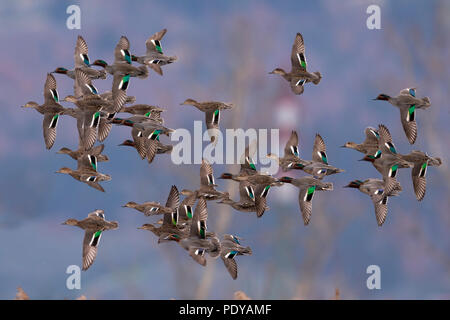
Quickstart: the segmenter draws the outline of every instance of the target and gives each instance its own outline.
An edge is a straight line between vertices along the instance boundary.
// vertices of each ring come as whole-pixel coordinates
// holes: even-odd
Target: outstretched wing
[[[201,265],[205,267],[207,262],[204,254],[205,253],[204,249],[193,248],[189,248],[189,254],[193,259],[195,261]]]
[[[377,145],[378,143],[379,138],[379,134],[377,130],[376,129],[371,127],[367,127],[365,130],[365,133],[366,137],[363,143],[363,144],[372,145]]]
[[[304,91],[304,85],[306,82],[306,80],[305,79],[297,78],[292,78],[290,82],[290,84],[291,88],[294,93],[294,94],[299,95],[303,93]]]
[[[378,226],[382,226],[386,218],[388,209],[387,207],[388,197],[386,196],[381,199],[381,200],[371,195],[371,198],[374,204],[376,218]]]
[[[402,126],[410,144],[414,144],[417,137],[417,124],[415,118],[415,105],[412,105],[408,107],[410,108],[400,108],[400,113]]]
[[[149,37],[146,41],[146,54],[149,56],[157,54],[162,54],[162,51],[161,42],[160,42],[167,31],[167,29],[162,29],[162,30],[156,33]]]
[[[44,87],[44,100],[45,104],[51,104],[58,103],[59,101],[59,96],[57,90],[57,86],[56,81],[53,75],[48,73]]]
[[[239,182],[240,202],[241,203],[250,203],[250,204],[255,202],[255,189],[253,185],[249,182],[244,180]]]
[[[59,115],[57,114],[51,114],[47,113],[44,115],[43,124],[43,132],[45,144],[47,149],[51,149],[55,141],[56,137],[56,129],[59,117]]]
[[[292,71],[306,71],[306,64],[307,66],[305,55],[305,48],[303,38],[301,34],[297,32],[296,36],[292,49],[291,57]]]
[[[312,156],[312,160],[316,162],[320,162],[326,164],[328,164],[327,156],[326,151],[326,146],[324,141],[320,134],[316,134],[315,140],[314,143]]]
[[[123,62],[131,64],[131,54],[129,50],[130,46],[128,38],[124,36],[122,36],[119,40],[115,48],[114,52],[115,62]]]
[[[304,223],[304,225],[308,225],[311,219],[312,209],[312,202],[313,196],[315,192],[315,188],[314,187],[311,187],[307,188],[302,188],[299,193],[298,200]]]
[[[237,264],[234,258],[226,258],[224,254],[221,254],[222,262],[223,260],[224,264],[230,275],[234,280],[237,278],[238,271],[237,268]]]
[[[206,201],[203,197],[202,197],[198,199],[197,205],[194,212],[193,219],[192,218],[190,233],[191,237],[200,237],[204,238],[205,234],[201,234],[206,231],[206,223],[208,215]]]
[[[85,233],[83,243],[83,263],[82,270],[87,270],[93,263],[96,257],[98,245],[101,237],[101,231],[86,230]]]
[[[426,173],[428,164],[429,163],[426,162],[422,163],[415,163],[415,164],[411,172],[412,172],[412,178],[414,190],[416,197],[417,200],[419,201],[423,200],[424,197],[426,192]]]
[[[380,137],[379,142],[379,147],[382,152],[382,153],[393,154],[397,154],[397,151],[394,144],[393,143],[392,137],[388,129],[385,125],[381,124],[380,123],[378,132]]]
[[[214,187],[216,186],[212,167],[210,163],[206,160],[202,160],[202,162],[200,170],[200,183],[202,186],[209,187]]]
[[[293,155],[294,156],[299,157],[298,145],[299,141],[297,132],[294,129],[291,133],[291,135],[285,146],[284,150],[284,154],[285,156],[289,155]]]
[[[90,61],[88,55],[88,46],[86,42],[83,37],[79,35],[77,39],[77,40],[74,53],[74,64],[75,68],[86,67],[90,66]]]

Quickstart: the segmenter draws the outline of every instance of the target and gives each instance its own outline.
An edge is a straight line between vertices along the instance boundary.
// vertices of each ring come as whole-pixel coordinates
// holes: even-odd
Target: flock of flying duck
[[[60,67],[48,74],[44,87],[44,103],[29,102],[23,106],[33,108],[43,115],[43,132],[46,148],[51,150],[56,138],[56,129],[60,115],[67,115],[76,119],[79,139],[78,149],[61,148],[58,153],[66,154],[78,162],[76,170],[64,167],[57,171],[104,192],[100,182],[110,180],[110,175],[98,172],[98,162],[110,160],[103,153],[104,145],[94,143],[103,141],[108,137],[113,124],[131,127],[131,138],[124,141],[121,145],[133,147],[142,159],[146,158],[150,164],[156,155],[170,153],[173,146],[159,141],[162,135],[169,136],[174,130],[165,126],[162,116],[163,108],[145,104],[125,105],[134,103],[136,99],[126,94],[132,77],[144,79],[149,75],[149,68],[162,76],[162,66],[175,62],[177,58],[163,55],[161,41],[166,32],[164,28],[147,39],[145,56],[131,55],[129,42],[125,35],[121,37],[114,50],[114,64],[109,64],[103,60],[89,61],[87,42],[79,35],[77,39],[74,56],[74,66],[72,70]],[[256,150],[255,140],[247,146],[240,162],[240,170],[237,174],[223,173],[218,179],[231,179],[239,184],[239,201],[231,200],[229,193],[217,190],[212,166],[204,159],[200,168],[200,188],[192,190],[184,189],[179,191],[175,184],[171,187],[165,206],[154,200],[142,203],[128,202],[123,206],[137,210],[147,216],[164,215],[156,224],[145,223],[140,229],[148,230],[157,236],[159,242],[177,242],[198,263],[203,266],[207,264],[206,255],[215,258],[220,256],[232,278],[237,279],[236,255],[251,255],[251,248],[243,246],[239,237],[225,233],[221,240],[214,232],[207,231],[208,200],[231,206],[236,211],[255,212],[259,218],[268,210],[267,197],[271,187],[289,183],[299,188],[298,201],[305,226],[310,223],[312,212],[312,200],[316,191],[333,190],[333,183],[323,181],[324,177],[345,171],[329,164],[324,139],[316,133],[311,160],[300,159],[297,131],[293,131],[285,146],[283,158],[271,153],[266,156],[277,161],[283,172],[294,170],[303,170],[308,175],[298,178],[285,176],[278,178],[258,172],[252,158]],[[348,141],[343,147],[354,149],[366,155],[362,160],[371,162],[382,175],[382,179],[353,180],[347,185],[369,195],[374,203],[377,222],[380,227],[386,219],[388,198],[399,194],[402,189],[396,177],[399,168],[412,168],[412,179],[417,200],[422,200],[425,194],[427,166],[439,166],[442,159],[431,157],[421,151],[414,151],[405,155],[398,153],[387,126],[380,124],[377,129],[370,127],[365,129],[366,139],[360,144]],[[80,227],[85,230],[83,245],[83,270],[87,270],[94,262],[102,232],[118,228],[117,221],[106,221],[103,210],[94,210],[84,220],[69,219],[62,224]],[[304,84],[311,82],[317,85],[322,77],[320,72],[308,72],[303,37],[297,32],[291,55],[292,68],[289,73],[278,67],[269,73],[280,75],[289,82],[293,92],[298,95],[304,93]],[[429,98],[416,98],[416,89],[403,89],[396,98],[381,93],[375,100],[388,101],[400,110],[401,122],[409,142],[413,144],[417,137],[416,110],[428,108],[430,104]],[[187,98],[181,105],[191,105],[205,113],[205,121],[212,143],[216,142],[214,131],[219,129],[220,111],[233,108],[233,104],[214,101],[200,102]],[[54,74],[63,74],[74,80],[74,94],[60,100]],[[106,79],[108,73],[113,77],[112,90],[100,94],[92,80]],[[61,101],[73,103],[76,108],[66,108],[61,105]],[[129,113],[131,117],[118,117],[117,113]]]

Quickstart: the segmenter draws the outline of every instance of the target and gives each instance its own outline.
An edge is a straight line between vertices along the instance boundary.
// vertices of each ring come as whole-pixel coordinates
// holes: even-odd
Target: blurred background
[[[89,299],[232,299],[234,291],[241,290],[253,299],[333,299],[338,288],[342,299],[450,299],[449,182],[449,58],[450,5],[449,1],[386,1],[366,0],[326,1],[169,1],[33,1],[4,2],[0,6],[0,62],[0,97],[3,113],[0,140],[0,299],[13,299],[18,285],[33,299],[72,299],[84,294]],[[148,79],[132,79],[128,94],[136,96],[137,102],[157,105],[166,109],[163,115],[168,127],[193,129],[193,120],[203,120],[203,114],[193,108],[178,106],[185,99],[232,101],[237,107],[232,111],[222,112],[221,128],[279,128],[282,149],[292,129],[299,131],[301,156],[310,159],[314,136],[318,131],[326,141],[330,163],[347,171],[326,178],[335,185],[334,191],[315,194],[311,225],[304,227],[299,209],[296,188],[289,185],[273,189],[268,197],[269,210],[258,220],[255,215],[235,211],[226,206],[209,202],[208,230],[239,235],[253,250],[253,256],[238,257],[239,277],[233,282],[220,259],[210,260],[205,268],[195,263],[182,248],[174,243],[157,244],[154,235],[136,227],[155,221],[121,205],[129,201],[165,201],[171,185],[175,184],[181,189],[199,186],[199,165],[173,165],[168,155],[159,155],[151,165],[140,159],[135,150],[117,145],[130,137],[129,127],[114,127],[104,145],[110,161],[100,164],[100,171],[112,175],[112,181],[102,183],[107,193],[102,193],[55,171],[64,166],[75,168],[77,163],[65,155],[55,154],[62,147],[77,148],[76,120],[68,117],[60,118],[55,146],[47,152],[42,135],[42,116],[35,111],[19,108],[29,100],[43,101],[42,91],[47,73],[58,67],[73,68],[73,49],[79,33],[88,43],[91,62],[100,58],[112,63],[114,47],[122,34],[130,38],[132,54],[144,54],[146,38],[163,28],[169,29],[162,42],[164,54],[178,56],[176,63],[164,67],[163,78],[151,71]],[[363,156],[352,150],[338,148],[347,141],[363,142],[365,126],[376,126],[381,122],[388,126],[398,150],[403,154],[418,149],[442,158],[443,165],[428,169],[426,198],[420,203],[415,200],[409,169],[401,170],[399,176],[403,193],[390,201],[388,217],[383,227],[377,227],[371,198],[355,190],[341,188],[352,180],[380,176],[370,164],[356,161]],[[82,273],[81,290],[66,289],[66,266],[81,264],[83,230],[61,225],[68,217],[82,219],[97,208],[105,209],[106,219],[119,221],[120,229],[103,233],[97,259],[88,271]],[[416,87],[418,96],[430,96],[432,108],[416,112],[419,134],[415,145],[410,146],[402,130],[398,111],[386,102],[372,101],[379,93],[394,95],[406,87]],[[321,71],[323,78],[319,85],[308,84],[303,95],[295,97],[286,81],[276,75],[268,75],[276,66],[290,70],[290,52],[297,31],[303,34],[309,71]],[[367,7],[377,3],[381,9],[381,30],[370,30],[366,27]],[[81,30],[68,30],[66,8],[73,3],[81,7]],[[381,290],[368,290],[366,268],[373,264],[381,267]],[[72,80],[63,75],[56,75],[60,97],[73,93]],[[214,164],[216,178],[223,172],[237,172],[239,166]],[[237,185],[219,180],[220,190],[229,190],[237,198]],[[94,82],[101,91],[110,89],[112,79]],[[302,172],[288,172],[292,176],[302,176]]]

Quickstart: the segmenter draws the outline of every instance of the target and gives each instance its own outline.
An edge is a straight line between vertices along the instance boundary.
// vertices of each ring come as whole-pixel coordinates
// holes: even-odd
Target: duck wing
[[[385,196],[381,199],[379,199],[375,196],[371,194],[371,198],[373,202],[375,211],[376,218],[378,226],[382,226],[386,218],[388,210],[387,206],[388,198],[389,197]]]
[[[368,127],[365,129],[365,133],[366,137],[363,143],[363,144],[368,145],[378,145],[379,135],[378,131],[374,128],[370,127]]]
[[[88,46],[86,42],[83,37],[79,35],[77,39],[77,40],[74,52],[74,64],[75,68],[88,67],[90,66],[90,61],[88,55]]]
[[[410,96],[415,97],[416,97],[416,88],[404,88],[406,89],[402,89],[399,94],[402,95]]]
[[[417,200],[419,201],[423,200],[424,197],[426,192],[426,174],[428,165],[428,161],[427,161],[423,163],[415,163],[413,168],[411,172],[412,172],[412,178],[414,190],[416,197]]]
[[[86,111],[85,113],[84,111],[83,130],[82,143],[84,148],[87,150],[92,148],[95,143],[97,139],[97,135],[100,119],[100,113],[98,110],[97,112],[91,111]]]
[[[240,174],[244,174],[248,175],[255,174],[257,173],[255,165],[254,165],[252,157],[255,155],[257,148],[257,140],[252,140],[246,148],[240,159]]]
[[[152,162],[154,159],[158,149],[158,142],[157,140],[152,138],[147,138],[149,139],[145,139],[146,156],[148,161],[148,163],[152,163]]]
[[[220,109],[215,109],[217,110],[209,110],[205,112],[205,120],[207,129],[219,129],[220,115]]]
[[[83,263],[82,270],[87,270],[93,263],[95,259],[97,254],[97,250],[101,237],[102,231],[100,230],[96,231],[92,230],[86,230],[85,233],[83,243]]]
[[[126,63],[131,64],[131,54],[129,50],[130,46],[130,44],[128,38],[124,36],[122,36],[119,40],[115,48],[114,53],[115,63]]]
[[[316,134],[313,148],[312,159],[315,162],[319,162],[328,165],[328,162],[326,152],[326,146],[324,141],[320,134]]]
[[[179,191],[175,185],[173,185],[169,193],[166,204],[166,207],[176,210],[180,205]]]
[[[187,217],[188,219],[192,219],[193,215],[193,211],[192,208],[195,204],[196,200],[195,194],[192,194],[192,195],[185,197],[181,203],[179,209],[179,213],[182,218]]]
[[[205,250],[201,248],[195,248],[191,247],[190,249],[189,247],[189,254],[193,259],[195,261],[201,265],[204,266],[206,266],[207,262],[205,256],[204,257]]]
[[[306,63],[304,41],[302,36],[301,33],[297,33],[296,36],[294,43],[292,48],[291,57],[292,72],[299,71],[306,71],[307,61]]]
[[[143,159],[146,157],[147,153],[146,143],[146,139],[143,136],[141,131],[136,128],[133,127],[131,131],[132,137],[135,144],[135,147],[138,153],[141,157]]]
[[[255,193],[254,186],[249,182],[244,180],[239,182],[240,203],[249,203],[251,204],[255,202]]]
[[[89,154],[84,154],[83,156],[79,157],[79,159],[77,161],[77,170],[86,170],[84,169],[92,170],[96,172],[97,170],[97,157],[93,155]]]
[[[408,108],[404,107],[400,107],[400,114],[402,126],[410,144],[414,144],[417,137],[417,124],[415,118],[415,114],[416,110],[415,105],[410,105]]]
[[[44,99],[44,103],[49,105],[54,104],[59,102],[59,96],[58,94],[56,81],[53,75],[48,73],[44,87],[44,93],[43,91]]]
[[[385,125],[381,124],[380,123],[378,132],[380,137],[379,143],[379,147],[382,152],[382,153],[393,154],[397,154],[397,151],[394,144],[393,143],[392,137],[388,129]]]
[[[295,77],[291,79],[290,84],[291,88],[294,93],[294,94],[299,95],[303,93],[304,91],[304,85],[306,81],[305,79],[297,78],[296,79]]]
[[[147,39],[145,43],[146,45],[146,55],[149,56],[153,56],[162,55],[162,51],[161,42],[160,42],[167,31],[165,28],[160,31],[154,34]]]
[[[232,258],[228,258],[224,256],[230,252],[227,252],[224,254],[225,253],[221,253],[221,257],[224,264],[232,279],[237,279],[238,271],[237,264],[234,258],[234,254]]]
[[[271,186],[269,185],[260,184],[256,186],[255,191],[255,201],[256,211],[257,217],[261,217],[264,213],[267,208],[267,197]]]
[[[294,129],[291,133],[290,137],[285,146],[284,151],[284,156],[291,155],[296,156],[294,157],[299,157],[299,153],[298,148],[299,141],[297,132]]]
[[[308,225],[311,219],[312,209],[312,200],[315,193],[315,186],[311,186],[307,187],[301,188],[299,193],[298,200],[304,223],[304,225]]]
[[[89,186],[94,188],[102,192],[105,192],[104,188],[97,182],[95,181],[86,181],[86,184],[90,185]]]
[[[75,69],[75,74],[74,93],[76,98],[78,98],[82,96],[97,95],[98,94],[98,90],[97,89],[93,84],[91,79],[88,75],[87,73],[80,69]]]
[[[109,122],[107,118],[108,117],[100,117],[100,120],[98,128],[98,141],[103,142],[108,136],[112,128],[112,123]]]
[[[202,162],[200,169],[200,182],[201,186],[214,189],[215,185],[216,187],[213,171],[213,169],[211,165],[207,160],[203,159]]]
[[[190,236],[193,237],[201,238],[205,238],[206,234],[206,223],[208,216],[206,201],[203,197],[202,197],[198,199],[197,205],[195,209],[191,224],[190,232]]]
[[[43,133],[45,144],[47,149],[51,149],[54,144],[56,137],[56,129],[59,117],[59,115],[58,114],[50,113],[46,113],[44,114],[43,125]]]

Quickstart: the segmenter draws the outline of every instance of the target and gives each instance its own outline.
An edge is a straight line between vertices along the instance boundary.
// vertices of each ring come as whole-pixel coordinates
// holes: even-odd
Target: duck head
[[[24,105],[21,107],[26,108],[35,108],[39,106],[39,104],[33,101],[30,101],[28,102]]]
[[[62,168],[55,172],[58,173],[68,174],[72,173],[73,170],[69,168],[65,167]]]
[[[78,101],[75,97],[76,96],[70,95],[66,96],[63,100],[62,98],[62,101],[70,102],[74,103]]]
[[[374,99],[372,100],[379,100],[388,101],[391,97],[388,95],[384,94],[380,94]]]
[[[270,153],[265,156],[268,158],[274,160],[278,160],[279,158],[278,156],[272,153]]]
[[[224,173],[219,177],[217,178],[220,179],[232,179],[233,177],[234,176],[230,173]]]
[[[282,69],[280,68],[276,68],[272,71],[268,73],[271,74],[275,74],[284,75],[287,73]]]
[[[197,103],[197,101],[193,99],[187,98],[189,99],[187,99],[182,103],[179,105],[196,105]]]
[[[153,231],[157,228],[152,224],[144,224],[140,227],[137,228],[139,229]]]
[[[68,148],[65,147],[61,148],[58,152],[57,150],[57,154],[68,154],[72,152],[72,150]]]
[[[189,196],[193,195],[194,192],[190,190],[186,189],[184,189],[179,193],[182,194],[184,196]]]
[[[349,148],[353,149],[356,148],[357,144],[354,142],[346,142],[345,144],[340,147],[343,148]]]
[[[136,202],[130,201],[132,202],[128,202],[124,205],[121,207],[135,208],[138,204]]]
[[[78,225],[78,220],[74,219],[70,218],[72,219],[67,219],[66,221],[61,224],[63,225],[70,225],[74,226]]]
[[[91,64],[94,65],[99,66],[105,68],[108,66],[107,62],[103,60],[99,59],[97,60],[96,60]]]
[[[67,74],[69,70],[65,68],[61,67],[59,67],[55,69],[52,73]]]
[[[343,187],[347,188],[359,188],[362,183],[363,185],[363,181],[359,180],[355,180],[353,181],[352,181],[347,185]]]
[[[126,140],[120,144],[118,145],[121,146],[130,146],[134,147],[135,145],[135,144],[132,140],[128,140],[128,139]]]
[[[292,177],[282,176],[284,177],[279,178],[278,180],[279,182],[288,183],[292,183],[293,179]]]

